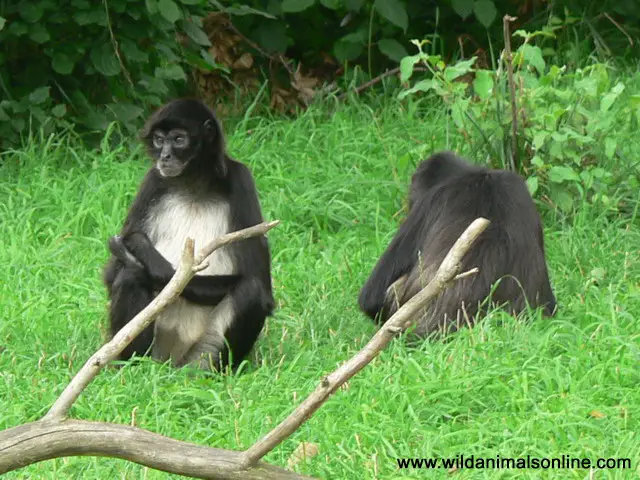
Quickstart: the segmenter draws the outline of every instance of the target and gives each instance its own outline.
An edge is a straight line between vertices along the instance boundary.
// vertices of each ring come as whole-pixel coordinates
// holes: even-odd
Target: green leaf
[[[179,0],[180,2],[181,3],[187,5],[197,5],[201,4],[204,6],[207,2],[202,1],[204,0]]]
[[[366,32],[363,28],[357,31],[346,35],[338,40],[334,45],[333,52],[339,62],[351,61],[360,56],[364,48],[366,37]]]
[[[18,10],[21,18],[25,21],[29,23],[33,23],[39,21],[44,14],[43,2],[29,1],[20,1],[19,4]]]
[[[125,103],[112,103],[107,106],[114,114],[120,122],[125,123],[129,123],[134,120],[142,116],[144,110],[136,105]]]
[[[536,131],[533,137],[533,142],[532,142],[535,149],[538,150],[543,146],[546,140],[549,136],[549,132],[545,131],[546,130]]]
[[[412,56],[408,56],[402,59],[400,63],[401,78],[401,82],[403,83],[409,80],[410,77],[412,76],[415,64],[420,60],[420,55],[414,55]]]
[[[517,52],[521,53],[523,58],[527,63],[531,65],[537,70],[540,75],[544,75],[546,64],[542,55],[542,51],[539,47],[527,44],[520,46]]]
[[[444,78],[448,81],[452,81],[461,76],[471,71],[472,67],[475,62],[477,57],[472,57],[471,59],[460,61],[453,65],[447,67],[444,72]]]
[[[0,17],[0,32],[3,29],[6,23],[6,19],[2,17]]]
[[[75,62],[67,55],[63,53],[55,53],[52,59],[52,66],[53,70],[59,74],[64,75],[69,75],[73,70]]]
[[[364,4],[365,0],[345,0],[345,5],[348,11],[357,12],[361,9]]]
[[[533,197],[537,191],[539,186],[539,184],[538,177],[534,176],[527,178],[526,183],[531,196]]]
[[[155,74],[157,77],[169,80],[186,80],[186,75],[182,67],[176,64],[175,64],[164,67],[155,69]]]
[[[56,117],[59,118],[63,117],[67,112],[66,105],[62,104],[57,105],[51,109],[52,114]]]
[[[120,41],[120,46],[121,52],[124,56],[127,61],[141,63],[145,63],[149,61],[149,57],[148,53],[144,52],[139,48],[135,42],[128,38],[122,38]]]
[[[601,100],[600,105],[600,110],[603,112],[607,112],[621,93],[625,88],[624,84],[619,83],[614,86],[610,92],[605,95]]]
[[[119,74],[121,70],[121,66],[110,43],[104,43],[99,47],[92,49],[90,55],[93,65],[100,74],[107,76],[113,76]]]
[[[337,10],[340,6],[340,0],[320,0],[320,2],[323,6],[332,10]]]
[[[81,26],[94,24],[103,26],[107,26],[107,19],[105,11],[102,9],[94,9],[94,10],[74,12],[73,18],[76,23]]]
[[[580,182],[580,177],[574,171],[571,167],[559,166],[554,166],[548,171],[549,181],[556,183],[562,183],[566,181],[575,181]]]
[[[347,41],[340,39],[334,44],[333,51],[334,55],[338,61],[342,63],[344,62],[353,60],[357,58],[361,55],[364,48],[364,44]]]
[[[41,24],[32,24],[29,30],[29,36],[35,43],[42,44],[48,42],[51,38],[46,28]]]
[[[420,91],[425,92],[430,90],[436,85],[432,79],[426,79],[418,82],[411,88],[400,93],[398,96],[399,99],[402,99],[409,95]]]
[[[399,0],[375,0],[374,5],[375,10],[382,16],[395,25],[406,31],[408,24],[408,17],[405,5]]]
[[[378,46],[381,52],[386,56],[392,60],[400,62],[402,59],[408,55],[408,53],[403,45],[394,39],[383,39],[378,42]]]
[[[283,12],[290,13],[294,13],[301,12],[307,9],[312,6],[315,2],[315,0],[283,0],[281,6]]]
[[[550,187],[549,196],[554,204],[555,203],[560,209],[566,213],[571,212],[573,205],[573,199],[569,191],[562,187],[556,185],[551,188]]]
[[[614,137],[610,136],[609,136],[604,139],[605,148],[605,156],[610,160],[612,159],[615,153],[617,145],[617,141]]]
[[[197,44],[203,46],[211,46],[211,43],[206,33],[200,28],[196,25],[190,21],[183,21],[183,29],[186,34]]]
[[[451,5],[454,11],[464,20],[470,16],[473,11],[474,7],[474,0],[452,0]]]
[[[461,99],[451,105],[451,116],[456,126],[461,129],[465,129],[465,113],[468,112],[471,99],[467,98]]]
[[[19,37],[24,35],[28,33],[28,27],[25,23],[18,21],[13,20],[9,24],[8,30],[11,35]]]
[[[182,17],[182,13],[175,1],[171,0],[158,0],[158,9],[160,14],[168,21],[173,24]]]
[[[145,5],[147,10],[150,15],[154,15],[158,13],[158,4],[157,0],[145,0]]]
[[[531,164],[539,168],[545,167],[544,166],[544,162],[538,155],[534,155],[534,156],[531,160]]]
[[[46,86],[38,88],[32,92],[29,96],[29,101],[33,104],[38,105],[45,102],[46,100],[50,98],[50,87]]]
[[[489,0],[479,0],[474,3],[473,9],[476,17],[479,22],[487,29],[494,21],[497,15],[497,10],[493,1]]]
[[[476,94],[482,100],[489,99],[492,93],[494,84],[493,79],[493,74],[491,71],[483,70],[477,70],[475,78],[473,84],[474,90]]]

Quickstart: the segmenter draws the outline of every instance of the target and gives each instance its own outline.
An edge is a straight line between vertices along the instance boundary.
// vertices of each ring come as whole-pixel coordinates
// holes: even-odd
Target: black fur
[[[489,169],[472,165],[450,152],[441,152],[420,163],[412,179],[409,196],[409,213],[360,292],[359,307],[372,319],[384,322],[430,281],[451,247],[472,221],[480,216],[492,221],[463,259],[461,272],[478,266],[479,273],[458,281],[442,293],[420,316],[415,332],[418,336],[425,337],[437,332],[451,332],[468,323],[473,324],[485,300],[491,294],[491,303],[504,307],[516,314],[526,308],[527,301],[531,307],[543,306],[545,315],[554,315],[556,302],[549,279],[545,258],[542,223],[524,181],[512,172]],[[492,292],[491,286],[500,281]]]
[[[125,220],[121,233],[108,241],[112,256],[105,268],[104,279],[110,298],[110,329],[112,336],[151,301],[172,276],[186,237],[207,237],[214,232],[218,235],[253,226],[263,221],[257,192],[252,175],[247,167],[226,155],[222,129],[211,110],[198,100],[180,99],[165,105],[151,116],[142,132],[142,137],[155,163],[146,175]],[[245,240],[220,248],[208,259],[214,272],[196,275],[182,293],[178,306],[171,306],[120,355],[121,360],[148,353],[154,339],[153,356],[162,361],[171,358],[177,367],[192,362],[203,368],[219,369],[229,364],[235,367],[243,360],[252,348],[275,305],[272,293],[269,246],[265,236]],[[161,173],[159,150],[154,148],[152,137],[155,131],[169,132],[174,129],[187,130],[191,141],[187,149],[175,150],[164,166],[173,162],[171,173],[181,172],[171,177]],[[195,238],[196,252],[215,238]],[[224,322],[224,344],[215,328],[217,322]],[[169,253],[173,258],[167,259],[156,247]],[[198,319],[206,318],[206,325]]]

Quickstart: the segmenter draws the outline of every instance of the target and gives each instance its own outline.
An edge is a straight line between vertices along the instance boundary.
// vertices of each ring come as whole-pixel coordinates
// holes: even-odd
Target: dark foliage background
[[[128,134],[135,132],[147,110],[173,96],[202,91],[202,75],[215,74],[216,95],[231,95],[240,82],[235,74],[250,71],[257,89],[267,74],[281,81],[268,83],[267,88],[296,88],[294,94],[326,81],[336,81],[339,88],[362,82],[398,65],[401,58],[416,51],[410,39],[430,39],[430,54],[440,53],[446,60],[477,55],[479,66],[491,66],[502,44],[502,16],[507,13],[518,17],[515,28],[535,29],[554,25],[555,39],[543,38],[545,56],[576,64],[591,57],[626,60],[639,52],[640,3],[635,0],[592,2],[569,0],[546,2],[539,0],[248,0],[240,1],[194,0],[19,0],[0,0],[0,148],[5,149],[24,140],[31,132],[49,133],[69,128],[80,134],[103,133],[113,121]],[[229,17],[232,31],[241,39],[237,55],[249,53],[248,61],[223,64],[211,39],[221,32],[205,31],[207,16],[222,13]],[[302,68],[314,81],[304,83],[304,77],[292,77],[293,72]],[[285,93],[280,93],[272,107],[289,101]]]

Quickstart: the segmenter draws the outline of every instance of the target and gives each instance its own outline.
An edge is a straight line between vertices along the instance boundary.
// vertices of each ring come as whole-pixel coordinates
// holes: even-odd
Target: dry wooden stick
[[[400,67],[396,67],[392,69],[387,71],[386,71],[352,90],[348,90],[340,94],[337,98],[339,101],[343,100],[349,96],[349,94],[353,93],[357,95],[361,93],[365,90],[375,85],[383,80],[388,77],[396,74],[400,72]],[[428,71],[428,69],[420,66],[416,66],[413,70],[414,72],[417,71],[423,72]]]
[[[183,442],[138,428],[124,425],[68,419],[61,421],[37,421],[17,426],[0,432],[0,475],[48,459],[71,456],[103,456],[127,460],[166,472],[198,478],[253,480],[308,480],[312,478],[261,462],[249,469],[241,467],[242,453]]]
[[[510,22],[514,21],[518,18],[507,15],[503,16],[503,30],[505,45],[505,58],[507,65],[508,83],[510,91],[510,96],[512,119],[512,169],[517,172],[520,166],[520,165],[517,141],[518,123],[517,118],[517,111],[516,94],[513,73],[513,59],[511,45]]]
[[[489,225],[489,220],[479,217],[470,225],[452,247],[429,284],[406,303],[392,316],[359,352],[333,372],[322,379],[317,388],[284,420],[264,437],[244,452],[243,466],[248,467],[253,465],[300,427],[336,390],[374,359],[394,337],[414,323],[416,313],[445,289],[448,283],[455,280],[460,268],[460,261],[478,237]],[[461,278],[471,275],[471,271],[457,276]]]
[[[228,244],[263,234],[278,225],[279,221],[261,223],[252,227],[224,235],[214,240],[205,247],[194,260],[194,241],[190,238],[186,239],[181,261],[174,275],[168,283],[156,297],[109,341],[93,354],[67,386],[43,419],[47,420],[62,419],[66,417],[70,408],[82,392],[108,362],[116,358],[119,353],[138,335],[142,332],[165,307],[176,299],[196,273],[206,268],[205,259],[217,249]]]

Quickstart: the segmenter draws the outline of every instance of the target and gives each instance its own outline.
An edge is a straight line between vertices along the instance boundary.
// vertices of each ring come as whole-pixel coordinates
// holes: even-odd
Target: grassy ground
[[[595,478],[637,478],[640,464],[640,309],[638,252],[640,229],[636,221],[613,219],[584,207],[569,221],[545,215],[548,262],[561,309],[556,318],[521,322],[497,314],[473,330],[462,331],[449,342],[410,348],[398,340],[315,414],[295,435],[265,458],[282,467],[301,440],[319,444],[319,454],[296,467],[299,471],[326,479],[421,478],[429,474],[426,470],[399,470],[395,457],[454,457],[458,455],[488,457],[631,457],[633,470],[604,470]],[[282,419],[317,383],[319,378],[364,345],[376,329],[357,309],[357,292],[400,221],[403,195],[415,162],[428,151],[444,148],[464,149],[447,135],[436,111],[419,120],[415,111],[392,105],[385,108],[348,107],[331,116],[312,110],[294,122],[253,120],[229,134],[229,152],[251,166],[260,190],[265,218],[284,222],[270,234],[277,313],[271,318],[249,364],[236,376],[192,375],[150,362],[138,367],[104,371],[87,389],[72,410],[77,418],[130,423],[184,440],[231,449],[245,449]],[[105,319],[105,293],[99,276],[107,255],[105,240],[119,229],[123,215],[148,164],[140,156],[117,148],[94,154],[72,146],[40,143],[32,148],[4,157],[5,166],[0,172],[0,266],[0,346],[0,429],[41,417],[85,359],[101,345]],[[171,476],[122,461],[102,458],[73,458],[49,461],[8,474],[4,478],[157,479]],[[488,470],[457,470],[456,478],[556,477],[585,478],[590,471]],[[398,157],[408,153],[411,161],[397,170]],[[450,476],[444,468],[437,475]]]

